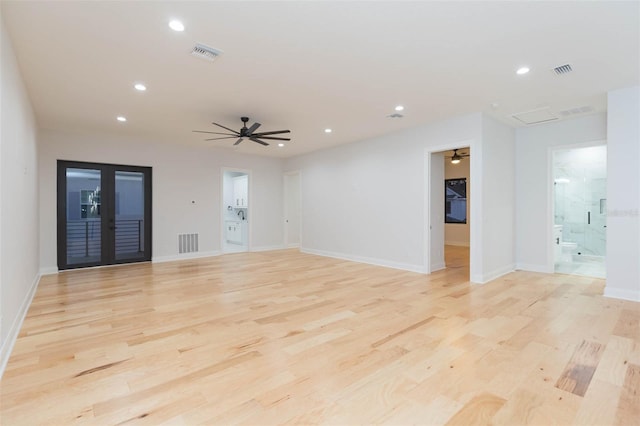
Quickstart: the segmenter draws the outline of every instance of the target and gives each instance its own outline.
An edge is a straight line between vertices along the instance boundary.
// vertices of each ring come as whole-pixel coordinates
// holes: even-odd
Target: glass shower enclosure
[[[555,151],[553,158],[554,190],[554,224],[561,227],[561,244],[564,255],[560,263],[574,263],[573,269],[578,268],[581,264],[589,263],[592,267],[600,265],[603,275],[604,271],[604,259],[606,252],[606,145]],[[584,273],[584,275],[601,275]]]

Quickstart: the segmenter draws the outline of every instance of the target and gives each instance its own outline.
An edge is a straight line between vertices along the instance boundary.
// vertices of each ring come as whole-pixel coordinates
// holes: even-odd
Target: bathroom
[[[223,223],[223,236],[222,247],[224,253],[246,252],[249,248],[249,175],[246,171],[232,170],[223,170],[223,211],[222,215]]]
[[[553,235],[555,272],[605,278],[606,234],[606,179],[607,175],[606,164],[607,153],[605,145],[559,150],[553,152],[553,176],[554,224]]]

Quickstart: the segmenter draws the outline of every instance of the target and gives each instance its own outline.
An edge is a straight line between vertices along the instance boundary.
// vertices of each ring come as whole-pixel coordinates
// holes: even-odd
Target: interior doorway
[[[146,167],[65,161],[59,160],[57,164],[57,214],[58,218],[57,241],[58,266],[59,270],[96,266],[100,266],[151,260],[151,168]]]
[[[300,173],[297,171],[284,174],[284,235],[285,247],[290,248],[300,247],[301,239],[301,188]]]
[[[472,247],[471,229],[472,225],[471,180],[471,149],[470,144],[452,145],[427,151],[427,185],[428,195],[426,199],[427,203],[425,210],[428,216],[426,245],[427,259],[427,274],[443,269],[456,269],[464,272],[469,278],[471,268],[474,263],[471,258]]]
[[[552,235],[554,272],[605,278],[606,274],[605,260],[606,252],[606,213],[607,149],[606,145],[555,149],[552,155],[553,203],[553,228]]]
[[[222,221],[222,238],[221,245],[223,253],[232,253],[249,251],[250,243],[250,214],[254,213],[251,211],[251,186],[250,171],[245,170],[222,168],[222,191],[223,197],[221,217]]]

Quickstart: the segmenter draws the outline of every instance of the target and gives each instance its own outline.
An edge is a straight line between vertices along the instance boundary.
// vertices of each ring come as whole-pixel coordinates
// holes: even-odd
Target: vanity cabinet
[[[233,178],[233,192],[234,196],[233,200],[235,208],[248,208],[248,175],[244,175],[242,176],[238,176]]]
[[[242,222],[238,221],[226,221],[225,228],[227,242],[238,244],[242,244],[243,237]]]

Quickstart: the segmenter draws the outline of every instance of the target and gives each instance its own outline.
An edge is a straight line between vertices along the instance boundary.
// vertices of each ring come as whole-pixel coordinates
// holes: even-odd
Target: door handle
[[[559,245],[560,243],[560,239],[558,236],[556,239],[556,244]]]

